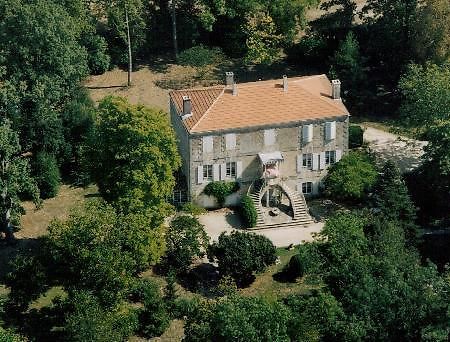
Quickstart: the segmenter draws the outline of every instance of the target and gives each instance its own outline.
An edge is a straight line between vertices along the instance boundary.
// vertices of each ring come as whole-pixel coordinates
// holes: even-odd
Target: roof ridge
[[[209,107],[205,112],[198,120],[190,129],[192,131],[196,128],[205,116],[210,112],[211,108],[213,108],[216,103],[221,97],[224,93],[226,89],[224,88],[221,93],[220,93]]]
[[[197,88],[191,88],[172,90],[169,93],[169,94],[174,93],[187,92],[198,91],[217,90],[221,89],[225,87],[224,85],[216,85],[212,86]]]

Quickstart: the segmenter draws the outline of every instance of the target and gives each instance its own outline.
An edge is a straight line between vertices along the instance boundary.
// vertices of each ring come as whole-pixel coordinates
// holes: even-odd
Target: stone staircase
[[[308,208],[304,196],[296,191],[294,191],[287,186],[284,182],[281,181],[277,183],[286,194],[290,200],[293,208],[293,216],[292,220],[280,223],[269,223],[265,221],[263,210],[261,203],[261,198],[271,185],[264,185],[264,183],[255,183],[248,195],[253,200],[258,215],[256,227],[251,229],[261,229],[280,228],[305,226],[314,222],[308,212]]]

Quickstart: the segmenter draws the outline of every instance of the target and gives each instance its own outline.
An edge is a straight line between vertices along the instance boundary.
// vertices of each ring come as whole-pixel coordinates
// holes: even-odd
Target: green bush
[[[239,190],[239,183],[235,182],[216,181],[207,184],[204,190],[204,193],[209,196],[214,196],[217,200],[220,206],[223,207],[226,197]]]
[[[248,195],[242,197],[241,204],[241,213],[247,226],[251,228],[255,227],[257,222],[257,213],[256,208],[252,200]]]
[[[0,342],[23,342],[28,340],[24,338],[24,337],[14,333],[14,332],[10,330],[6,330],[0,326]]]
[[[356,125],[350,125],[349,130],[349,147],[352,148],[357,148],[362,146],[363,144],[363,137],[364,131],[360,126]]]
[[[299,62],[308,63],[314,65],[318,65],[326,61],[327,56],[328,52],[328,48],[327,43],[324,37],[319,34],[315,33],[310,33],[302,38],[300,42],[286,49],[286,52],[290,61],[295,62]]]
[[[88,53],[88,63],[89,69],[91,74],[96,75],[102,74],[108,70],[110,66],[111,59],[107,52],[108,48],[107,42],[103,37],[96,35],[90,35],[84,38],[83,43]]]
[[[328,196],[336,199],[357,202],[362,200],[374,185],[377,179],[378,173],[373,161],[371,157],[366,153],[356,151],[352,151],[331,167],[325,181],[325,191]]]
[[[182,206],[181,211],[191,215],[194,216],[198,216],[203,214],[206,213],[206,209],[195,204],[191,202],[187,202],[189,203],[186,203]]]
[[[289,279],[293,280],[304,275],[305,269],[304,271],[304,266],[300,254],[297,254],[292,256],[289,262],[286,266],[284,270],[284,272]]]
[[[139,315],[140,332],[147,338],[159,336],[166,330],[170,322],[170,317],[162,297],[160,290],[157,285],[150,281],[144,280],[141,287],[143,298],[142,298],[144,306]]]
[[[40,190],[40,194],[43,199],[51,198],[57,195],[61,180],[60,172],[57,163],[55,156],[46,152],[39,152],[36,157],[34,164],[34,173],[36,182]]]
[[[202,67],[213,64],[218,63],[224,59],[224,56],[220,48],[210,48],[200,45],[188,49],[181,52],[178,57],[178,63],[182,65],[186,65],[196,67]]]

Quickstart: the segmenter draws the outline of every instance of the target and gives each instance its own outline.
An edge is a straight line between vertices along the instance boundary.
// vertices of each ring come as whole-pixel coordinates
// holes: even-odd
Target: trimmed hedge
[[[236,182],[231,182],[218,181],[212,182],[207,184],[204,190],[204,193],[209,196],[214,196],[217,200],[220,206],[222,207],[224,206],[226,197],[239,190],[239,184]]]
[[[252,200],[249,196],[246,195],[242,197],[241,204],[241,213],[248,227],[251,228],[255,227],[257,222],[257,212],[254,204]]]
[[[364,131],[360,126],[356,125],[351,125],[349,128],[349,147],[352,148],[357,148],[362,146],[363,144],[363,135]]]

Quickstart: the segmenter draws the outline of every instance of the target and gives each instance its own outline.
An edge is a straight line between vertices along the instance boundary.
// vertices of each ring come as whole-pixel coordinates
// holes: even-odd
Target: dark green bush
[[[83,43],[88,53],[88,63],[89,69],[91,74],[96,75],[102,74],[108,70],[110,66],[111,59],[107,52],[108,46],[106,40],[102,37],[98,35],[89,35],[83,39]]]
[[[220,48],[215,47],[213,48],[206,47],[202,45],[200,45],[188,49],[183,51],[179,54],[178,59],[179,64],[191,66],[196,67],[201,67],[213,64],[218,63],[224,59],[224,56]]]
[[[302,262],[300,254],[297,254],[292,256],[289,262],[286,266],[284,270],[284,272],[289,279],[293,280],[304,275],[305,269],[304,271],[304,266]]]
[[[360,126],[356,125],[350,125],[349,130],[349,147],[352,148],[357,148],[362,146],[363,144],[363,135],[364,131]]]
[[[170,322],[170,317],[158,286],[152,282],[147,280],[143,280],[141,289],[142,291],[144,308],[141,311],[139,315],[139,324],[142,335],[148,338],[159,336],[166,330]]]
[[[207,184],[204,190],[204,193],[209,196],[214,196],[217,200],[220,206],[223,207],[226,197],[239,190],[239,183],[235,182],[216,181]]]
[[[257,222],[257,212],[254,204],[252,200],[249,196],[245,195],[242,199],[241,202],[241,213],[247,226],[251,228],[255,227]]]
[[[46,152],[39,152],[36,157],[34,164],[34,177],[38,186],[40,190],[40,194],[43,199],[51,198],[57,195],[61,180],[60,172],[57,163],[55,156]]]

